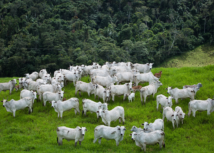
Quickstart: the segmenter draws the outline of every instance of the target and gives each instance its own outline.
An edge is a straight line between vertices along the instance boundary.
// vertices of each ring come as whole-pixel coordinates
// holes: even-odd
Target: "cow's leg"
[[[61,111],[60,114],[61,119],[62,119],[63,113],[63,111]]]
[[[101,141],[102,137],[100,137],[98,141],[99,144],[101,144]]]
[[[143,144],[143,148],[146,153],[146,144]]]
[[[191,109],[189,105],[189,109],[188,116],[192,115],[191,114]]]
[[[123,101],[125,100],[126,96],[126,94],[124,94]]]
[[[96,142],[98,138],[95,137],[93,141],[94,144]]]
[[[145,94],[144,98],[144,102],[146,105],[146,100],[147,96]]]
[[[196,110],[191,111],[193,112],[193,117],[195,117],[196,111]]]
[[[13,117],[15,117],[15,114],[16,110],[12,110],[13,112]]]

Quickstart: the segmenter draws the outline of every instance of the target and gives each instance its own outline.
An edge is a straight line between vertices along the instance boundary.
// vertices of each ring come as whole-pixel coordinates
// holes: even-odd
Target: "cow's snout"
[[[132,140],[134,140],[133,137]]]
[[[168,92],[167,92],[168,94],[170,93]]]
[[[4,104],[3,107],[5,107]]]
[[[83,137],[85,134],[82,134]]]

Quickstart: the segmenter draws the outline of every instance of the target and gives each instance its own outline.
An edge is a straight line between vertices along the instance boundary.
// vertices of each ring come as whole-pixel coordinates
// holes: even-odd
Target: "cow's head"
[[[178,115],[178,114],[175,110],[172,115],[172,119],[175,120],[177,119]]]
[[[166,88],[168,95],[172,89],[172,87],[167,87],[169,88]]]
[[[7,101],[8,103],[8,98],[6,99],[2,99],[4,100],[0,102],[3,102],[3,107],[5,107],[6,103]]]
[[[147,131],[149,128],[149,123],[148,122],[144,122],[142,125],[144,126],[144,129],[142,130]]]
[[[124,135],[126,128],[123,126],[121,126],[120,129],[121,136],[125,136]]]

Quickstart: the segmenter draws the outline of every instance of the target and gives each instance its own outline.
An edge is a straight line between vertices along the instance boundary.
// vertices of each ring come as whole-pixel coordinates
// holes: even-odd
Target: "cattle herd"
[[[123,126],[110,127],[111,121],[115,121],[119,119],[119,122],[125,122],[125,111],[122,106],[118,106],[108,111],[108,102],[115,99],[115,96],[123,96],[123,100],[125,100],[127,96],[130,103],[135,99],[135,92],[140,92],[141,103],[146,103],[146,97],[152,95],[154,97],[158,89],[162,84],[159,80],[161,77],[162,71],[153,75],[151,71],[153,63],[141,64],[133,64],[130,62],[111,63],[107,62],[102,66],[96,63],[88,66],[83,65],[79,66],[71,66],[67,69],[61,69],[54,72],[54,75],[51,79],[51,75],[47,73],[46,69],[42,69],[39,73],[34,71],[32,74],[26,74],[26,77],[17,79],[19,82],[18,86],[15,78],[7,83],[0,83],[0,91],[10,90],[10,95],[14,89],[21,90],[20,95],[20,100],[13,100],[3,99],[3,105],[7,111],[12,113],[15,118],[15,111],[29,107],[29,113],[32,113],[34,101],[39,95],[39,100],[43,101],[44,107],[48,101],[58,114],[58,117],[63,117],[63,112],[74,108],[75,113],[80,113],[79,104],[79,99],[74,97],[67,100],[63,98],[64,92],[62,89],[68,82],[72,82],[75,87],[75,96],[79,91],[79,95],[83,92],[87,92],[89,97],[93,93],[96,100],[96,96],[104,101],[102,102],[95,102],[89,99],[83,99],[82,102],[83,107],[82,114],[86,115],[87,111],[93,112],[97,114],[97,119],[102,118],[102,122],[106,125],[98,125],[94,130],[94,144],[98,138],[99,145],[102,138],[115,140],[117,146],[123,139],[126,128]],[[194,100],[195,95],[202,85],[200,82],[196,85],[186,85],[181,89],[170,87],[166,88],[167,93],[171,96],[167,97],[161,94],[156,96],[157,111],[160,103],[163,108],[163,119],[155,119],[154,123],[150,123],[145,122],[143,129],[133,126],[131,130],[132,132],[131,137],[142,150],[146,151],[146,145],[159,143],[160,148],[165,147],[164,138],[164,118],[166,117],[168,121],[171,121],[173,128],[178,127],[179,122],[183,123],[185,115],[181,107],[177,106],[174,111],[172,108],[172,99],[175,99],[176,105],[179,98],[190,98],[188,116],[192,112],[194,117],[197,110],[207,111],[208,116],[214,109],[214,99],[200,100]],[[57,141],[60,146],[63,139],[71,140],[75,140],[75,145],[76,147],[78,140],[80,145],[84,138],[85,132],[87,131],[86,127],[69,128],[64,126],[57,127]],[[89,75],[92,82],[88,83],[80,81],[82,76],[87,76]],[[137,84],[146,82],[149,82],[149,85],[143,87]]]

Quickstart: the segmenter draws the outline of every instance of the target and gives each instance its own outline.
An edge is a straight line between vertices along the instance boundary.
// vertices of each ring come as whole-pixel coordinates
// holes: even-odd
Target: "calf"
[[[94,144],[97,140],[97,138],[100,145],[101,143],[101,139],[104,138],[108,140],[114,139],[116,142],[116,146],[120,145],[119,144],[119,141],[120,143],[123,139],[125,131],[126,130],[124,126],[108,127],[109,126],[100,125],[96,127],[94,131],[94,138],[93,142]]]
[[[175,111],[170,107],[165,107],[163,111],[163,122],[165,117],[168,118],[166,119],[172,122],[173,128],[176,128],[174,126],[174,122],[176,122],[178,128],[178,124],[179,120],[177,112]]]
[[[33,109],[32,110],[33,104],[33,102],[31,98],[30,97],[26,97],[22,99],[21,99],[17,101],[16,101],[13,99],[9,101],[8,101],[4,99],[0,102],[3,102],[3,107],[5,107],[7,111],[13,113],[13,117],[15,117],[16,110],[24,109],[24,108],[28,107],[29,109],[29,114],[32,113]]]
[[[82,82],[83,81],[78,81],[76,82],[75,91],[75,96],[79,90],[79,94],[81,97],[81,90],[83,92],[87,92],[89,97],[91,93],[92,94],[94,91],[93,83],[92,82],[88,83]]]
[[[175,98],[176,103],[178,103],[178,99],[181,98],[191,98],[189,99],[194,100],[195,92],[195,90],[190,88],[182,89],[174,88],[173,90],[172,87],[169,87],[165,89],[169,91],[166,92],[171,95],[173,98],[174,100]]]
[[[154,82],[149,82],[151,83],[147,86],[143,87],[140,89],[140,93],[141,103],[143,103],[143,101],[142,97],[144,97],[144,103],[146,103],[146,99],[148,95],[153,95],[153,97],[154,99],[154,95],[157,93],[157,89],[163,84],[159,81],[157,80],[152,81]]]
[[[162,72],[161,70],[159,73],[155,73],[154,76],[158,78],[161,78]]]
[[[125,96],[123,98],[124,101],[126,97],[126,96],[130,94],[131,94],[132,86],[132,82],[128,83],[123,84],[125,85],[115,85],[111,84],[111,86],[109,88],[111,92],[110,92],[112,97],[112,101],[114,101],[115,94],[117,96],[121,96],[121,95]]]
[[[144,132],[148,133],[149,132],[155,131],[156,130],[160,130],[164,131],[164,121],[161,119],[157,119],[153,122],[155,123],[152,123],[148,124],[147,122],[143,122],[145,123],[141,125],[144,125]]]
[[[49,102],[54,101],[62,100],[64,95],[64,91],[59,91],[56,93],[51,92],[47,91],[48,92],[44,92],[43,95],[43,106],[46,106],[46,102],[49,101]]]
[[[211,115],[209,114],[212,113],[214,110],[214,98],[212,99],[208,98],[207,100],[194,100],[189,102],[189,110],[188,115],[190,116],[192,110],[193,114],[193,117],[195,117],[196,111],[207,111],[207,115]]]
[[[132,103],[132,99],[135,99],[135,93],[132,93],[128,95],[128,97],[129,103],[131,101]]]
[[[177,112],[179,119],[179,121],[181,121],[183,125],[183,119],[184,121],[185,114],[182,109],[181,107],[177,106],[176,105],[175,110]]]
[[[164,132],[160,130],[157,130],[149,133],[140,132],[140,133],[133,132],[132,134],[129,134],[132,136],[132,140],[134,140],[136,145],[140,147],[142,150],[146,151],[146,145],[152,145],[157,143],[158,142],[161,150],[162,146],[165,148],[164,138],[165,134]]]
[[[57,129],[57,141],[58,145],[62,145],[62,140],[65,139],[69,141],[71,140],[75,140],[75,145],[76,147],[78,140],[80,145],[81,145],[81,143],[84,139],[85,132],[87,131],[86,127],[82,127],[81,129],[78,125],[75,129],[71,128],[70,128],[63,126],[59,127]]]
[[[16,81],[16,79],[12,79],[14,80],[10,80],[9,82],[5,83],[0,83],[0,92],[3,91],[11,90],[10,91],[10,96],[15,87],[15,84],[17,84]]]
[[[77,98],[71,98],[65,101],[57,100],[59,101],[53,101],[55,100],[51,101],[52,108],[53,107],[58,114],[58,119],[60,116],[62,120],[63,113],[64,111],[71,110],[73,108],[74,108],[75,114],[76,116],[77,111],[80,115],[79,104],[79,99]]]
[[[161,94],[159,96],[158,94],[156,98],[157,106],[157,111],[160,103],[162,107],[162,108],[167,107],[167,106],[172,107],[172,98],[170,95],[168,98],[165,96]]]
[[[31,90],[31,91],[25,89],[21,91],[20,95],[20,99],[25,98],[23,97],[28,97],[32,98],[34,104],[34,100],[37,99],[37,93],[36,92]]]
[[[115,121],[119,119],[119,123],[120,123],[122,118],[123,123],[124,125],[125,120],[124,115],[125,117],[124,108],[120,106],[118,106],[116,107],[109,111],[110,110],[99,110],[99,117],[101,117],[103,122],[107,125],[110,126],[111,121]]]
[[[141,91],[139,90],[143,87],[139,85],[137,86],[133,86],[132,89],[134,92],[139,91]]]

